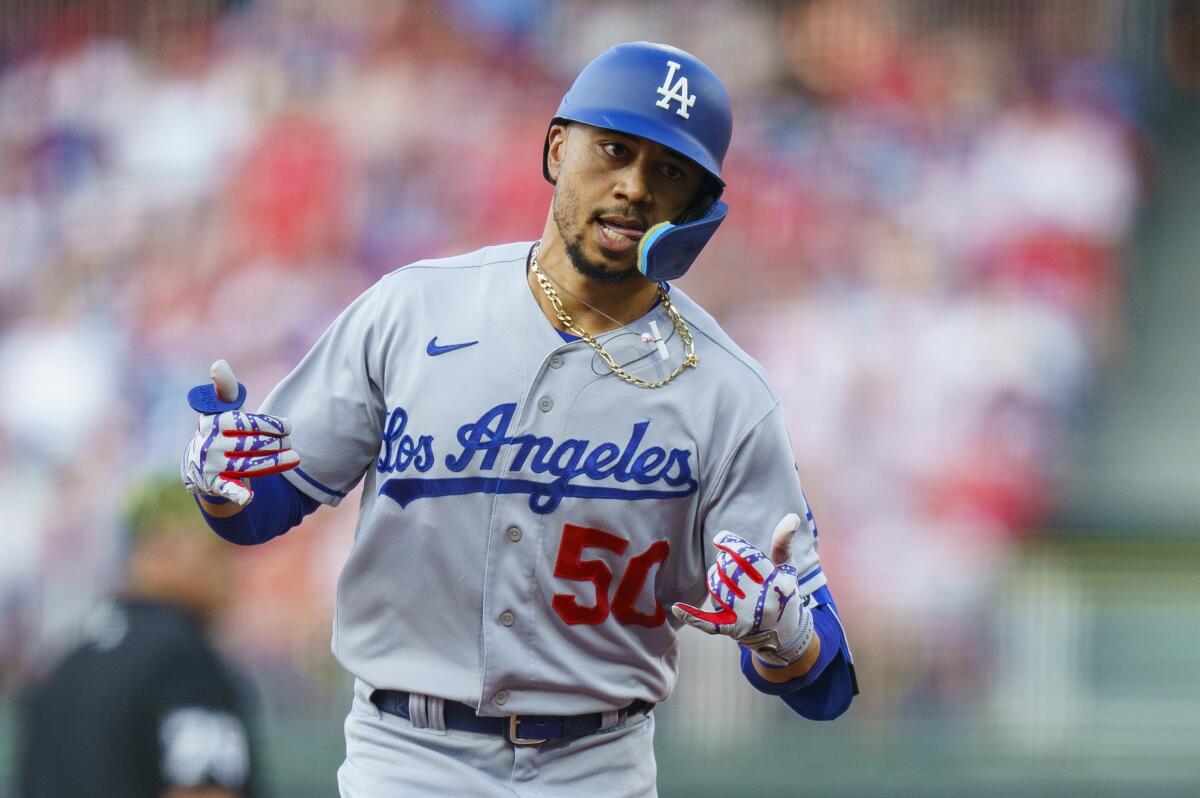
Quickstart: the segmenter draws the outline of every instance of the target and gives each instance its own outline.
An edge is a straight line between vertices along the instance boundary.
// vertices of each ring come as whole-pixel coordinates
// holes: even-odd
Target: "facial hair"
[[[569,260],[576,271],[597,283],[610,285],[627,281],[640,273],[636,264],[625,269],[613,271],[588,259],[583,250],[584,240],[589,223],[600,215],[594,213],[574,236],[567,235],[571,220],[579,218],[580,212],[579,206],[574,197],[560,184],[555,188],[552,205],[553,216]]]

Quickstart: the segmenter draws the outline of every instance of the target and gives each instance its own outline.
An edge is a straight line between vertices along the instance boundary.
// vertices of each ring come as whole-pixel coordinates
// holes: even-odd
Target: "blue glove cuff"
[[[754,652],[746,647],[741,647],[741,668],[748,681],[761,692],[772,695],[786,695],[802,689],[814,683],[839,652],[841,648],[843,640],[839,624],[823,606],[813,607],[813,620],[816,635],[820,641],[821,650],[817,660],[805,675],[780,683],[772,682],[763,678],[756,669]],[[760,664],[771,670],[775,667],[759,660]]]
[[[223,518],[216,518],[201,510],[203,516],[209,527],[221,537],[233,543],[246,546],[260,544],[284,533],[301,522],[304,517],[316,510],[319,505],[317,501],[303,494],[288,482],[282,474],[275,474],[253,480],[254,500],[243,510],[235,515]]]

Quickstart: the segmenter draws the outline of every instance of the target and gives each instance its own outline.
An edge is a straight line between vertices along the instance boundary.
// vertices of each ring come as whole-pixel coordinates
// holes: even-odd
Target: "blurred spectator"
[[[193,501],[173,476],[144,484],[134,495],[127,512],[129,551],[125,587],[117,597],[92,611],[82,644],[68,654],[27,696],[23,708],[20,796],[26,798],[248,798],[258,795],[249,705],[240,683],[207,638],[207,628],[228,603],[231,572],[228,546],[196,525]]]

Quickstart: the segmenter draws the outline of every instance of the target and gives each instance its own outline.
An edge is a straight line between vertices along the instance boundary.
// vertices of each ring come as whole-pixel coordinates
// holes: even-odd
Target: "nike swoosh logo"
[[[426,349],[428,356],[436,356],[474,345],[479,341],[473,341],[462,343],[447,345],[438,345],[436,335],[428,344]]]

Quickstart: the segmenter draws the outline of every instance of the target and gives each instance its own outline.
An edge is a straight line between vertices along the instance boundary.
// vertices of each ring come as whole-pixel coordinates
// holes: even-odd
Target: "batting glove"
[[[671,611],[680,620],[706,633],[727,635],[753,651],[765,664],[782,667],[798,661],[811,642],[815,633],[812,613],[797,593],[797,570],[789,562],[792,537],[801,524],[797,514],[787,514],[774,530],[771,558],[739,535],[726,531],[719,533],[712,542],[719,551],[715,563],[708,571],[708,589],[716,610],[710,612],[684,603],[675,603]]]
[[[254,495],[246,480],[290,470],[300,463],[299,455],[291,449],[290,425],[286,419],[264,414],[240,412],[246,396],[246,387],[238,383],[226,361],[218,360],[209,372],[213,383],[195,387],[188,394],[189,403],[200,415],[195,433],[184,450],[181,473],[185,488],[191,493],[208,498],[216,497],[246,506]]]

